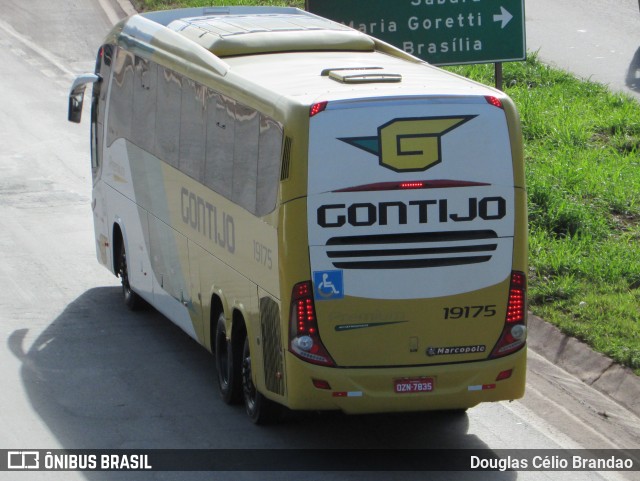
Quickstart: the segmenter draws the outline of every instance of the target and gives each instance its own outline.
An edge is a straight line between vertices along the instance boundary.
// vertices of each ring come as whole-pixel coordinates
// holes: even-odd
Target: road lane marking
[[[71,79],[75,78],[76,74],[67,68],[60,59],[56,57],[53,53],[35,43],[19,33],[10,25],[0,19],[0,29],[5,32],[23,45],[35,52],[44,59],[61,71]]]

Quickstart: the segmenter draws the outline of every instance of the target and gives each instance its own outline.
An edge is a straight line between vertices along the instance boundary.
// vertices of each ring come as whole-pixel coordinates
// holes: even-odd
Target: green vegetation
[[[533,312],[556,325],[565,332],[586,342],[599,351],[640,373],[640,104],[621,94],[612,93],[599,84],[580,81],[570,75],[541,64],[533,54],[526,62],[506,64],[504,74],[505,91],[515,100],[520,112],[524,134],[529,204],[530,248],[530,307]],[[147,9],[193,5],[223,5],[225,1],[197,0],[137,0]],[[488,65],[449,68],[456,72],[487,84],[493,84],[493,67]],[[228,3],[247,5],[285,5],[303,7],[303,0],[280,1],[236,0]]]

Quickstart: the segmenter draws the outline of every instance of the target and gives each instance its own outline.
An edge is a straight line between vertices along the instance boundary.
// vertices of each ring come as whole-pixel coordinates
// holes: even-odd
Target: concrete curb
[[[117,3],[127,16],[130,16],[138,13],[131,2],[128,0],[116,0]]]
[[[114,25],[123,19],[138,13],[133,4],[130,0],[97,0],[100,4],[112,23]]]
[[[550,324],[533,314],[529,314],[528,323],[529,329],[528,342],[529,348],[597,390],[608,396],[635,414],[640,417],[640,378],[630,369],[619,365],[605,356],[592,350],[588,345],[562,333],[558,328]]]

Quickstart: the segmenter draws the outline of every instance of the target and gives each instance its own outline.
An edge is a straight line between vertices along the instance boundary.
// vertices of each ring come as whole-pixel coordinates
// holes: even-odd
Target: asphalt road
[[[274,448],[351,448],[374,449],[418,448],[546,449],[567,448],[638,448],[640,444],[640,419],[531,351],[527,392],[524,400],[479,406],[460,417],[437,414],[349,417],[337,414],[311,415],[269,429],[251,425],[241,407],[227,407],[219,398],[214,382],[213,358],[157,312],[130,313],[122,306],[118,281],[95,261],[90,198],[89,128],[87,121],[78,126],[66,122],[67,93],[74,74],[92,69],[95,53],[114,16],[123,14],[113,5],[107,15],[99,0],[0,0],[0,281],[0,443],[0,449]],[[309,478],[316,480],[460,479],[523,480],[613,480],[640,479],[640,473],[524,472],[496,473],[250,473],[140,473],[136,475],[92,472],[18,473],[0,472],[1,480],[224,479],[275,480]]]
[[[540,58],[546,62],[573,73],[580,77],[602,83],[617,91],[622,91],[640,99],[640,14],[638,2],[634,0],[525,0],[527,39],[527,50],[539,53]]]

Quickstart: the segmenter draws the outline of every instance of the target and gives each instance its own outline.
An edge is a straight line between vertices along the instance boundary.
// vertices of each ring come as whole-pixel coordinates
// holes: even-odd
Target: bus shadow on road
[[[640,92],[640,49],[639,47],[637,51],[636,51],[628,69],[625,82],[627,87],[631,89],[636,92]]]
[[[307,413],[290,416],[280,425],[261,427],[250,424],[242,406],[229,406],[223,403],[217,390],[213,357],[157,311],[130,312],[122,305],[120,287],[93,288],[73,301],[42,333],[31,346],[23,346],[28,329],[15,330],[8,339],[9,349],[22,361],[21,372],[23,384],[34,410],[65,449],[246,449],[319,450],[371,450],[371,457],[379,450],[481,449],[491,452],[482,440],[469,432],[469,419],[466,413],[433,413],[349,416],[338,413]],[[518,478],[514,472],[492,473],[486,479],[509,480]],[[119,479],[112,473],[86,473],[89,479]],[[288,471],[286,453],[276,464],[269,471]],[[480,473],[467,473],[475,479],[483,479]],[[200,479],[195,474],[188,479]],[[281,475],[272,479],[287,479]],[[269,475],[258,479],[271,479]]]

